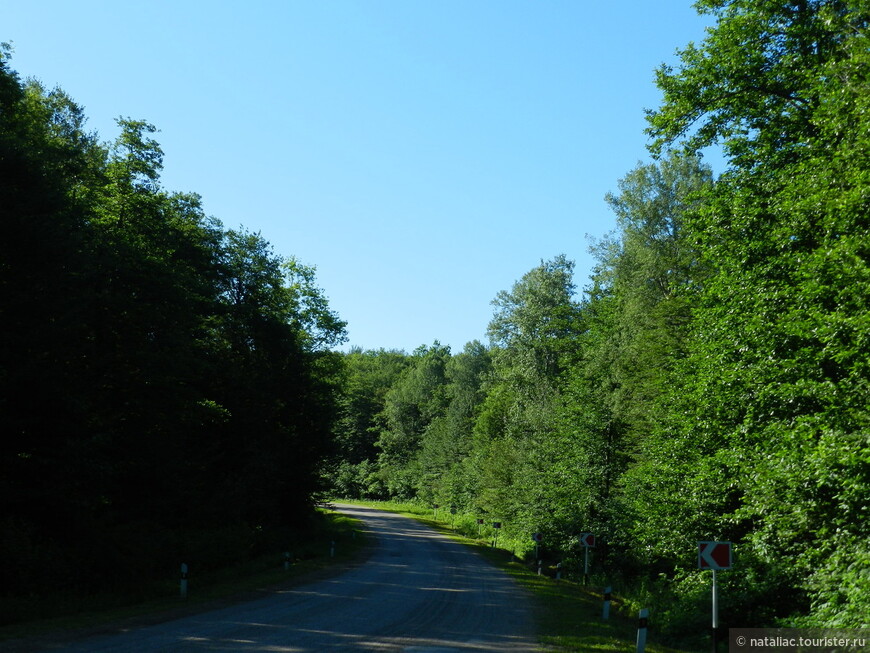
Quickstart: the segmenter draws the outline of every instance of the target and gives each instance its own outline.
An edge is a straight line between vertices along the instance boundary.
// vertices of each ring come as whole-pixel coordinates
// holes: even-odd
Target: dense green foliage
[[[489,348],[476,343],[454,357],[437,343],[408,355],[356,351],[348,357],[355,371],[353,390],[377,389],[346,400],[344,425],[364,416],[356,430],[339,436],[355,443],[353,464],[368,480],[355,486],[358,496],[416,498],[505,524],[499,539],[521,553],[532,549],[531,532],[544,532],[546,550],[576,570],[580,551],[573,538],[580,531],[594,531],[602,541],[594,554],[595,570],[653,608],[658,623],[675,632],[702,631],[709,619],[709,575],[696,569],[696,541],[718,539],[734,542],[735,570],[721,574],[723,621],[731,627],[780,624],[867,626],[870,613],[870,306],[870,40],[867,35],[870,7],[865,0],[701,0],[696,7],[716,19],[704,42],[681,51],[681,64],[657,71],[663,104],[648,115],[655,163],[632,169],[606,199],[617,218],[617,230],[593,246],[599,264],[578,300],[571,262],[560,256],[539,265],[494,299]],[[717,180],[696,152],[713,144],[722,147],[730,166]]]
[[[309,516],[321,485],[320,462],[331,451],[336,389],[342,360],[330,348],[344,339],[344,327],[315,285],[313,269],[276,255],[260,234],[228,230],[203,213],[197,195],[166,192],[160,184],[162,153],[147,122],[119,119],[120,136],[110,145],[84,130],[84,113],[63,92],[20,81],[0,55],[0,412],[0,492],[4,499],[0,516],[1,591],[4,598],[53,592],[88,592],[140,587],[147,581],[175,574],[182,560],[199,570],[241,560],[273,544],[271,538]]]

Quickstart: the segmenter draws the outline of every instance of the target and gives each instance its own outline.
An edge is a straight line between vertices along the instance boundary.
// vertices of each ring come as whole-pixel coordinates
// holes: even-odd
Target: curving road
[[[411,519],[372,509],[353,506],[338,506],[341,511],[361,519],[377,544],[371,558],[364,564],[333,578],[275,592],[265,598],[152,626],[73,642],[54,650],[90,652],[215,651],[273,652],[281,653],[384,652],[446,653],[456,651],[526,652],[539,650],[531,623],[529,597],[506,575],[467,549]]]

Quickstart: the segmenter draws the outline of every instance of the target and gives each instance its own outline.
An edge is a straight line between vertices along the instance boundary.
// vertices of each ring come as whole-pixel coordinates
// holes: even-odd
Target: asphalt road
[[[82,652],[211,651],[272,652],[282,653],[385,652],[446,653],[456,651],[526,652],[539,650],[529,615],[529,598],[509,577],[466,548],[408,518],[367,508],[341,505],[340,510],[362,520],[376,547],[367,562],[335,577],[271,593],[267,597],[155,625],[68,643],[53,650]]]

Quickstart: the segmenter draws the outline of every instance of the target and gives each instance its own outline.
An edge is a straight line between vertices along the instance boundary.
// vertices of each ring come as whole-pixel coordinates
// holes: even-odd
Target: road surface
[[[452,652],[523,652],[539,650],[529,615],[531,609],[528,597],[509,577],[464,547],[406,517],[367,508],[341,505],[340,510],[362,520],[376,547],[367,562],[335,577],[271,593],[268,597],[159,624],[61,644],[51,650],[82,652],[223,651],[296,653],[379,652],[447,653]]]

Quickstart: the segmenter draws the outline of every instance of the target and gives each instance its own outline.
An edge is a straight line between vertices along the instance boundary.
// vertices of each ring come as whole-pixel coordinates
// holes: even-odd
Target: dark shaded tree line
[[[495,298],[488,348],[475,342],[455,356],[437,343],[410,354],[354,351],[346,357],[353,384],[342,400],[340,442],[353,444],[354,457],[344,456],[337,490],[362,496],[407,498],[459,507],[461,512],[505,523],[500,539],[521,553],[532,548],[531,532],[543,532],[548,549],[576,564],[581,552],[573,538],[585,530],[599,535],[595,570],[656,611],[657,623],[678,632],[702,632],[709,619],[709,578],[696,569],[696,540],[722,539],[735,543],[736,570],[722,574],[722,616],[730,626],[775,625],[867,626],[870,610],[870,430],[868,357],[870,278],[870,79],[867,1],[702,0],[695,6],[717,20],[702,43],[684,48],[678,66],[658,69],[662,105],[648,114],[654,164],[638,164],[606,199],[616,216],[617,230],[594,245],[598,264],[582,293],[576,293],[572,263],[561,256],[542,263]],[[729,168],[716,179],[697,153],[712,144],[723,148]]]
[[[93,591],[134,586],[174,573],[183,558],[202,567],[232,564],[272,545],[283,529],[303,524],[321,487],[319,463],[331,450],[335,390],[342,361],[331,349],[344,340],[344,324],[328,307],[311,268],[277,255],[259,234],[228,229],[204,214],[197,194],[168,192],[159,183],[163,156],[149,123],[119,119],[120,137],[108,145],[86,130],[84,112],[61,90],[48,91],[35,81],[22,82],[9,67],[8,51],[0,54],[0,319],[0,558],[0,590],[5,598],[61,591]]]

